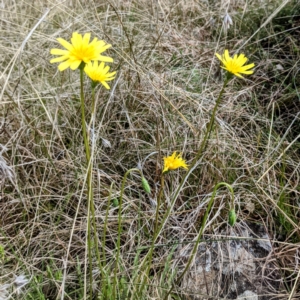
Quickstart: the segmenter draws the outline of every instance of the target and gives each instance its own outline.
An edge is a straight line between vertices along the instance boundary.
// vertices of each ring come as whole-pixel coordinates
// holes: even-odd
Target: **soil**
[[[220,232],[220,238],[217,242],[215,235],[213,241],[209,239],[199,245],[197,254],[188,274],[185,277],[182,283],[183,289],[190,295],[185,298],[187,299],[197,300],[228,299],[267,300],[272,299],[284,299],[282,294],[280,293],[282,277],[279,270],[276,266],[276,260],[273,254],[273,248],[272,243],[267,233],[262,225],[241,223],[237,223],[233,228],[229,228],[227,235],[223,232]]]

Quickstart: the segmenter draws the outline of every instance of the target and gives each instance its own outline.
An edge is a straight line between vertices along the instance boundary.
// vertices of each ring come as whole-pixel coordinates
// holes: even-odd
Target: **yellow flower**
[[[113,59],[111,57],[103,56],[100,54],[112,46],[110,44],[106,44],[103,40],[99,40],[96,38],[93,39],[91,43],[89,43],[91,34],[87,32],[82,38],[82,35],[74,32],[71,39],[71,43],[61,38],[57,38],[58,42],[67,50],[57,49],[51,49],[50,53],[53,55],[58,55],[60,56],[50,60],[50,63],[54,63],[61,62],[58,67],[61,72],[69,67],[73,70],[77,69],[80,66],[81,62],[87,63],[93,60],[107,62],[113,62]]]
[[[184,169],[188,169],[188,167],[184,159],[182,159],[180,152],[177,156],[177,153],[175,152],[170,156],[162,158],[164,159],[164,166],[163,173],[167,172],[171,170],[174,170],[178,168],[183,167]]]
[[[116,72],[109,72],[110,67],[109,66],[105,66],[104,62],[101,62],[98,66],[98,62],[93,62],[95,63],[90,62],[85,66],[84,70],[86,74],[90,77],[93,82],[99,82],[104,85],[104,86],[106,89],[110,89],[109,85],[105,82],[108,81],[114,80]]]
[[[244,77],[239,74],[253,74],[254,70],[248,70],[254,67],[254,63],[246,65],[244,65],[248,60],[243,53],[238,56],[236,53],[233,58],[229,56],[229,51],[225,50],[223,55],[222,56],[217,53],[216,54],[217,58],[224,64],[224,67],[221,67],[224,69],[238,77],[242,78]]]

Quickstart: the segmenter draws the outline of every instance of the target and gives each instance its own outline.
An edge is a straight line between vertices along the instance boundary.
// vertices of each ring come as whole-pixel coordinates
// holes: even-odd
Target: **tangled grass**
[[[1,3],[0,92],[0,201],[1,209],[0,254],[0,299],[88,299],[87,260],[87,232],[86,163],[81,131],[79,91],[79,77],[71,71],[60,73],[50,62],[50,49],[57,47],[56,37],[68,39],[72,32],[89,33],[114,45],[108,52],[115,60],[116,77],[109,92],[100,87],[96,93],[96,113],[92,132],[94,201],[102,269],[93,261],[94,299],[163,299],[183,270],[190,253],[214,187],[222,181],[233,186],[238,219],[237,224],[260,224],[265,228],[272,246],[272,260],[281,276],[276,284],[278,296],[264,299],[299,299],[299,259],[299,156],[299,69],[300,47],[299,40],[300,10],[298,1],[192,1],[148,1],[144,0],[122,1],[37,0],[32,2],[7,0]],[[176,151],[181,152],[188,163],[192,161],[203,138],[211,111],[222,87],[224,75],[215,56],[225,49],[243,51],[255,64],[255,73],[244,80],[235,79],[227,87],[217,114],[214,128],[205,152],[183,186],[155,243],[149,274],[142,268],[152,240],[156,205],[164,157]],[[217,192],[204,234],[212,240],[230,236],[230,228],[227,221],[230,197],[226,189]],[[116,275],[116,254],[120,193],[123,176],[130,168],[139,168],[151,186],[151,195],[146,194],[140,186],[141,177],[137,172],[127,177],[122,206],[122,227],[119,268]],[[164,183],[162,212],[166,212],[185,172],[178,170],[167,175]],[[188,299],[192,292],[177,283],[168,299]],[[87,84],[85,91],[87,118],[91,115],[91,95]],[[234,24],[224,32],[223,19],[227,11]]]

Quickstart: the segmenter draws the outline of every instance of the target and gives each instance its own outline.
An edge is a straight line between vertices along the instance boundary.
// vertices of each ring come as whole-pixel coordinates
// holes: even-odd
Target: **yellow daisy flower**
[[[254,67],[254,63],[246,65],[244,65],[248,60],[248,58],[243,54],[237,55],[236,53],[233,58],[229,56],[229,51],[225,50],[223,55],[222,56],[217,53],[216,54],[217,58],[223,63],[224,67],[221,67],[224,69],[238,77],[242,78],[244,77],[239,74],[253,74],[254,70],[248,70]]]
[[[101,62],[98,66],[98,62],[95,61],[94,63],[90,62],[85,66],[84,70],[86,74],[90,77],[93,82],[100,82],[106,89],[110,89],[109,85],[105,82],[107,81],[110,81],[114,79],[115,77],[116,72],[109,72],[110,68],[109,66],[105,66],[104,62]]]
[[[184,159],[182,159],[181,154],[177,154],[177,152],[175,152],[170,156],[162,158],[164,159],[164,166],[163,173],[167,172],[171,170],[174,170],[178,168],[183,167],[184,169],[188,169],[188,167]]]
[[[99,40],[95,37],[90,44],[90,39],[91,33],[86,33],[82,38],[82,35],[76,32],[74,32],[71,39],[71,43],[61,38],[56,39],[66,50],[58,49],[51,49],[50,53],[53,55],[58,55],[60,56],[50,60],[50,63],[54,63],[61,62],[58,67],[61,72],[69,67],[73,70],[78,68],[82,62],[87,63],[94,60],[98,61],[109,62],[113,62],[113,59],[111,57],[103,56],[100,54],[112,46],[110,44],[106,44],[103,40]]]

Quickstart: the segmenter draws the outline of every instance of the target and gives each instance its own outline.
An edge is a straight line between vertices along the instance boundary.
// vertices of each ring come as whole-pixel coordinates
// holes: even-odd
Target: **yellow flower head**
[[[171,170],[174,170],[178,168],[183,167],[184,169],[188,169],[188,167],[184,159],[182,159],[181,154],[177,154],[177,152],[175,152],[170,156],[162,158],[164,159],[164,166],[163,173],[167,172]]]
[[[116,72],[109,72],[110,67],[109,66],[105,66],[104,62],[101,62],[98,66],[98,62],[95,61],[94,63],[90,62],[85,66],[84,70],[86,74],[90,77],[93,82],[99,82],[102,84],[103,84],[106,89],[110,89],[109,85],[105,82],[107,81],[110,81],[114,79],[115,77]]]
[[[50,60],[50,63],[54,63],[61,62],[58,67],[61,72],[69,67],[73,70],[78,68],[82,62],[87,63],[94,60],[98,61],[109,62],[113,62],[113,59],[111,57],[103,56],[100,54],[112,46],[110,44],[106,44],[103,40],[99,40],[95,37],[90,44],[90,39],[91,33],[86,33],[82,38],[82,35],[74,32],[71,39],[71,43],[61,38],[57,38],[58,42],[67,50],[57,49],[51,49],[50,53],[53,55],[58,55],[60,56]]]
[[[222,56],[217,53],[216,54],[217,58],[222,62],[224,66],[222,68],[233,74],[238,77],[242,78],[244,77],[239,74],[253,74],[254,70],[248,70],[254,67],[254,63],[246,65],[243,65],[248,61],[247,56],[246,58],[244,54],[237,55],[236,53],[233,58],[229,56],[229,51],[225,50],[223,55]]]

